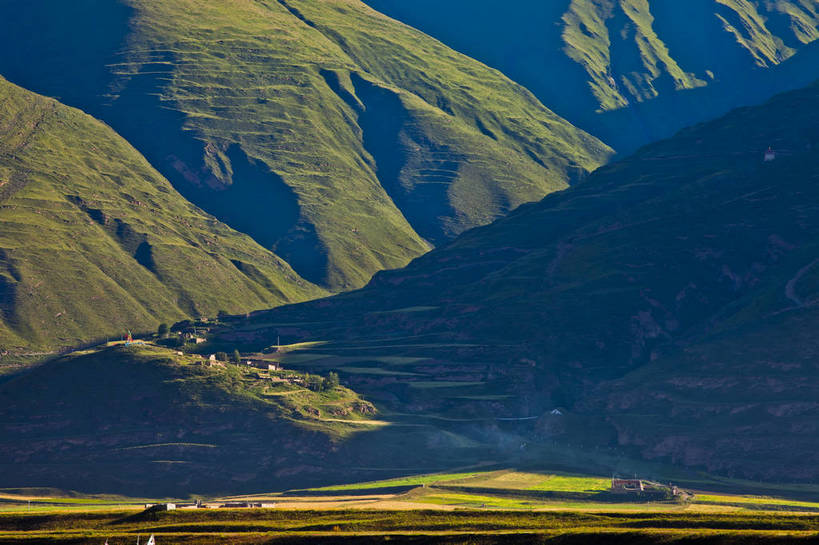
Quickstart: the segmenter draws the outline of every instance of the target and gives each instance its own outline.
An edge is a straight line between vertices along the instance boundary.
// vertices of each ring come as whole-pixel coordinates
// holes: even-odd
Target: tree
[[[241,361],[241,355],[239,350],[235,349],[233,353],[233,362],[239,364]]]
[[[171,329],[175,331],[183,331],[187,330],[191,328],[193,324],[193,320],[185,320],[174,323]]]
[[[322,389],[326,391],[332,390],[336,388],[340,385],[340,382],[338,374],[334,372],[330,372],[327,377],[323,379]]]
[[[215,356],[218,361],[227,362],[228,360],[228,356],[226,352],[219,351],[221,352],[216,352]]]
[[[309,375],[306,380],[308,388],[313,391],[318,392],[322,390],[323,384],[323,380],[321,376],[317,375]]]
[[[163,339],[158,340],[157,344],[168,347],[175,348],[183,346],[185,342],[183,338],[178,336],[170,336]]]
[[[227,311],[223,310],[219,310],[217,316],[219,320],[223,320],[229,317],[230,315]]]
[[[169,331],[169,327],[167,323],[161,323],[158,327],[157,332],[157,337],[162,338],[166,337]]]

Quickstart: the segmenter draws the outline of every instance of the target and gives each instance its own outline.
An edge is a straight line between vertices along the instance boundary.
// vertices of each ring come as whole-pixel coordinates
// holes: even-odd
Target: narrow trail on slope
[[[798,270],[794,276],[787,282],[785,289],[785,296],[799,307],[805,306],[801,298],[797,295],[795,290],[797,284],[804,274],[817,264],[819,262],[819,258],[812,261],[812,262]]]

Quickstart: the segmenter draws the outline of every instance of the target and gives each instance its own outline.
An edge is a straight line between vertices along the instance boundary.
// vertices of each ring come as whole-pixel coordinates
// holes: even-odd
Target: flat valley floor
[[[188,500],[92,496],[46,489],[0,489],[0,544],[123,544],[145,543],[151,534],[159,545],[186,544],[406,543],[487,544],[493,543],[618,544],[684,544],[819,543],[819,502],[815,502],[816,491],[811,485],[770,486],[766,489],[748,489],[749,483],[708,483],[720,491],[688,488],[685,501],[642,501],[635,497],[611,495],[609,479],[598,475],[502,470],[420,475],[386,480],[266,494],[200,499],[208,509],[145,510],[145,504]],[[227,502],[258,502],[274,508],[218,508]]]
[[[762,515],[690,512],[589,512],[571,511],[525,512],[494,510],[415,510],[405,511],[354,510],[206,509],[145,514],[136,510],[91,510],[81,511],[11,512],[0,515],[0,543],[17,544],[111,544],[145,543],[151,534],[159,545],[183,544],[344,543],[408,543],[487,544],[491,543],[622,544],[677,543],[682,544],[819,543],[819,516],[788,513]]]

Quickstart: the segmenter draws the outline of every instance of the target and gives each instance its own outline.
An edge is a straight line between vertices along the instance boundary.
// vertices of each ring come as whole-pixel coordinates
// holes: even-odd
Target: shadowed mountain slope
[[[186,201],[137,151],[106,125],[81,112],[18,87],[0,78],[0,255],[0,347],[3,351],[24,347],[51,348],[69,346],[110,335],[118,337],[129,329],[136,331],[154,330],[161,321],[170,322],[193,316],[210,316],[221,310],[238,313],[318,297],[325,292],[299,277],[287,264],[243,234],[234,231]]]
[[[560,432],[576,441],[632,447],[644,454],[733,474],[776,479],[816,479],[816,345],[808,337],[815,319],[819,185],[819,85],[804,89],[780,95],[763,105],[735,111],[719,120],[684,130],[674,138],[646,147],[627,159],[599,169],[583,183],[520,209],[488,226],[474,229],[400,270],[380,273],[365,289],[326,300],[279,309],[255,317],[259,344],[266,345],[280,330],[301,338],[336,340],[340,355],[350,345],[371,355],[370,359],[425,354],[424,362],[389,368],[416,374],[395,379],[406,387],[363,381],[355,387],[367,395],[393,395],[389,402],[407,412],[434,408],[456,414],[488,414],[541,419],[533,434],[554,430],[545,411],[562,406],[587,420]],[[414,381],[461,381],[458,396],[451,390],[412,389]],[[775,161],[762,160],[769,145],[777,151]]]
[[[337,448],[336,441],[363,428],[357,422],[376,417],[374,407],[343,386],[320,392],[284,382],[272,383],[266,372],[231,365],[208,367],[200,359],[177,355],[172,351],[146,346],[121,346],[61,358],[0,384],[0,476],[6,485],[58,486],[89,491],[125,491],[132,496],[253,491],[276,484],[294,486],[311,482]]]
[[[769,76],[772,67],[788,64],[819,36],[819,4],[814,0],[737,1],[727,0],[658,1],[634,0],[559,0],[547,2],[510,1],[500,10],[489,0],[414,1],[392,0],[367,0],[367,4],[438,38],[454,48],[496,68],[534,92],[545,105],[604,140],[621,153],[670,135],[685,126],[719,116],[738,106],[755,104],[783,91],[802,87],[819,77],[819,53],[814,46],[807,54],[813,62],[799,62],[799,71]]]
[[[69,5],[57,0],[32,3],[0,3],[0,46],[12,53],[0,59],[0,72],[13,81],[82,108],[110,124],[148,158],[186,198],[284,258],[303,277],[334,290],[360,287],[378,270],[397,267],[468,228],[487,223],[522,203],[538,199],[582,177],[607,160],[611,149],[546,109],[531,93],[498,73],[417,31],[373,11],[358,0],[176,1],[172,2],[83,0]]]

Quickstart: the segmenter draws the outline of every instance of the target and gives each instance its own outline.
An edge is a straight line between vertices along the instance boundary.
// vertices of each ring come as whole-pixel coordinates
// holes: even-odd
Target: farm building
[[[272,508],[277,507],[275,503],[250,502],[248,501],[232,501],[219,505],[220,508]]]
[[[281,364],[277,362],[273,361],[256,359],[248,359],[244,361],[246,365],[259,369],[271,371],[278,371],[282,369]]]
[[[160,504],[145,504],[145,510],[149,509],[154,511],[158,510],[163,511],[167,511],[176,510],[177,506],[173,503],[162,503]]]
[[[645,487],[643,481],[639,479],[620,479],[612,478],[611,487],[612,492],[619,493],[626,493],[641,492],[645,490]]]

